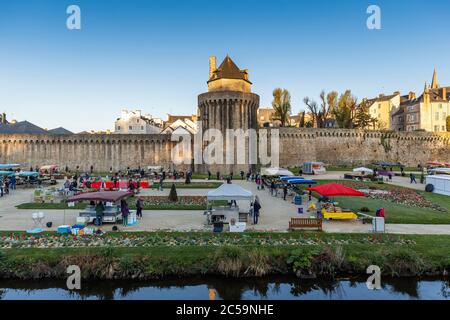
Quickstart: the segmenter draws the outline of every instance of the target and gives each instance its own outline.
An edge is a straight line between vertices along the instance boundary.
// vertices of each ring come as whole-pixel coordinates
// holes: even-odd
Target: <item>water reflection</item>
[[[450,299],[450,279],[417,279],[413,278],[391,279],[383,279],[381,290],[372,291],[367,289],[364,279],[359,278],[339,279],[324,279],[304,280],[292,277],[275,277],[267,279],[241,279],[211,278],[180,279],[167,279],[159,281],[146,282],[132,281],[106,281],[82,282],[82,291],[70,291],[66,289],[64,281],[15,281],[9,280],[0,282],[0,299],[43,299],[48,300],[71,299],[75,300],[84,299],[112,300],[133,299],[200,299],[204,300],[213,299],[238,300],[253,299]]]

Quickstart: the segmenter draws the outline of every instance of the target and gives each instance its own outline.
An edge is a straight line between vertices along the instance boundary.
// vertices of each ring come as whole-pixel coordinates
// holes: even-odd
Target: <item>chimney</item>
[[[409,100],[413,100],[416,99],[416,94],[414,92],[410,91],[408,97]]]
[[[7,122],[6,117],[6,113],[2,113],[1,119],[1,123],[4,124],[8,123]]]
[[[400,91],[396,91],[392,94],[396,96],[399,95],[400,95]]]
[[[214,71],[216,71],[216,57],[214,56],[210,56],[209,61],[209,78],[211,79],[213,75]]]
[[[379,93],[379,98],[383,98],[384,96],[384,94],[382,92],[380,95]]]
[[[447,89],[448,88],[444,87],[442,89],[442,98],[443,100],[447,100]]]

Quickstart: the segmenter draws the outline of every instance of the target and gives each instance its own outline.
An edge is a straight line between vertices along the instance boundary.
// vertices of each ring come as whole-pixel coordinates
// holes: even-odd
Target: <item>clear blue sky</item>
[[[111,128],[122,108],[138,108],[164,118],[167,113],[187,114],[196,113],[197,95],[205,91],[208,74],[208,56],[216,55],[219,63],[228,52],[240,68],[248,68],[254,91],[261,96],[261,107],[270,105],[274,87],[290,89],[294,113],[304,109],[303,96],[317,98],[321,89],[342,91],[348,88],[359,98],[397,91],[422,90],[425,81],[431,82],[433,67],[437,68],[440,82],[450,85],[450,15],[450,0],[401,0],[389,1],[341,0],[290,1],[234,0],[149,1],[139,0],[17,0],[0,2],[0,111],[6,111],[11,119],[28,120],[46,128],[63,126],[73,131]],[[71,4],[79,4],[82,14],[82,30],[71,31],[66,28],[66,7]],[[366,10],[369,4],[378,4],[382,11],[382,30],[366,29]]]

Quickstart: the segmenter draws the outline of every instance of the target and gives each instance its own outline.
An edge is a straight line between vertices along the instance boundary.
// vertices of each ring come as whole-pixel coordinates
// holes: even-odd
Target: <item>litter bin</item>
[[[298,209],[298,214],[303,214],[304,212],[303,207],[299,208]]]
[[[302,205],[302,198],[301,196],[297,194],[294,198],[294,204],[297,205]]]

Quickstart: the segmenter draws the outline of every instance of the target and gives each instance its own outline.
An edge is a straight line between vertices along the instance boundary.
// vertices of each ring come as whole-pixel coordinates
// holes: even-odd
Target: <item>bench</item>
[[[322,231],[322,219],[312,218],[291,218],[291,220],[289,223],[289,230],[299,229],[306,228],[316,228],[320,231]]]

